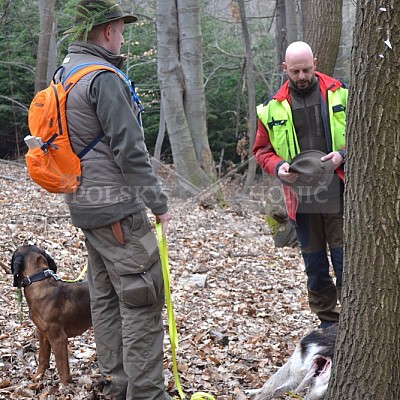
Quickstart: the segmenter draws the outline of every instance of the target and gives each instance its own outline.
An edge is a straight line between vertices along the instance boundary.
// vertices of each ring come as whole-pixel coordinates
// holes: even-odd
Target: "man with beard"
[[[318,317],[323,328],[338,321],[339,315],[337,303],[341,296],[343,260],[343,166],[345,159],[345,139],[347,88],[342,82],[316,71],[316,60],[309,45],[303,42],[294,42],[287,47],[283,67],[288,79],[273,97],[257,107],[258,122],[257,131],[253,152],[264,171],[279,178],[282,183],[288,217],[294,222],[306,269],[309,305],[311,309]],[[309,177],[314,183],[308,186],[300,172],[315,168],[323,170],[328,164],[332,170],[331,178],[321,181],[317,175]],[[327,247],[336,277],[336,282],[331,278]],[[297,159],[305,169],[295,169],[295,163]]]

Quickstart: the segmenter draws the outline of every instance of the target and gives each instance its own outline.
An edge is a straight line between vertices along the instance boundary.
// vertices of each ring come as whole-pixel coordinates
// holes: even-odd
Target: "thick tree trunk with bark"
[[[182,196],[196,195],[200,189],[211,183],[214,178],[213,171],[213,163],[207,137],[205,102],[202,71],[201,42],[201,35],[199,26],[193,26],[200,22],[198,15],[199,9],[196,1],[182,2],[175,0],[157,0],[157,37],[158,59],[158,74],[163,103],[166,124],[172,150],[178,186],[176,194]]]
[[[356,24],[353,42],[350,95],[348,107],[348,154],[346,166],[347,175],[345,201],[345,258],[343,300],[331,385],[326,400],[360,400],[371,399],[398,400],[400,391],[400,166],[399,146],[400,138],[399,88],[400,84],[400,1],[390,0],[383,5],[380,0],[359,0],[357,7]]]
[[[326,74],[332,75],[334,70],[338,54],[341,34],[342,18],[342,10],[343,0],[301,0],[303,34],[303,40],[309,44],[313,50],[314,55],[317,59],[317,70]]]

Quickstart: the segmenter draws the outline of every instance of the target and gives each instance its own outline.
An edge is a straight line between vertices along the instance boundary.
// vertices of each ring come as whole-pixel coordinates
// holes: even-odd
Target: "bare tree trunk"
[[[288,45],[287,40],[286,16],[285,7],[285,0],[276,0],[276,14],[275,18],[276,26],[276,37],[277,63],[280,70],[281,64],[284,60],[285,56],[285,51]]]
[[[178,21],[178,10],[176,0],[157,0],[157,37],[158,59],[158,74],[167,128],[174,160],[177,182],[175,194],[182,196],[196,195],[203,188],[213,180],[201,167],[196,155],[193,139],[190,130],[190,125],[188,121],[187,111],[193,111],[192,104],[188,109],[184,100],[187,93],[187,82],[181,61],[182,54],[180,46],[180,27]],[[201,52],[201,48],[196,51]]]
[[[338,54],[341,34],[342,20],[342,10],[343,0],[302,0],[301,4],[302,14],[303,36],[304,41],[310,45],[318,62],[317,65],[317,70],[329,75],[333,75],[334,70]]]
[[[349,82],[350,78],[351,47],[352,41],[353,32],[355,21],[355,5],[352,0],[344,0],[342,10],[342,27],[339,48],[337,58],[333,75],[335,78],[340,79],[345,82]]]
[[[252,149],[254,144],[256,129],[256,106],[254,82],[254,68],[250,34],[247,22],[246,10],[244,0],[238,0],[242,30],[244,41],[246,57],[246,73],[247,81],[248,103],[248,112],[247,110],[248,121],[249,148]],[[254,181],[257,164],[256,163],[255,157],[250,157],[249,162],[246,180],[244,187],[244,191],[247,192]]]
[[[381,0],[359,0],[357,6],[356,23],[353,41],[350,94],[348,108],[348,154],[346,166],[347,177],[345,199],[345,259],[343,301],[331,383],[326,399],[333,400],[349,399],[354,400],[377,399],[398,400],[400,391],[400,242],[400,164],[399,153],[400,133],[399,129],[400,121],[398,89],[400,85],[399,63],[400,57],[400,1],[388,0],[383,7]]]
[[[39,10],[44,10],[40,14],[41,18],[40,29],[40,33],[37,56],[35,79],[35,92],[36,92],[44,88],[48,85],[47,74],[48,68],[49,52],[53,28],[55,4],[55,0],[39,0]]]
[[[166,128],[165,117],[163,106],[163,100],[161,96],[160,105],[160,110],[159,129],[155,146],[154,152],[154,156],[152,164],[154,170],[156,174],[161,160],[161,152],[163,141],[164,141]]]
[[[57,59],[58,53],[56,37],[57,27],[57,22],[58,21],[54,20],[52,26],[52,30],[50,43],[49,50],[48,62],[47,73],[47,83],[49,83],[53,77],[54,73],[58,66]]]
[[[285,0],[285,13],[287,32],[287,43],[289,44],[295,41],[299,40],[300,36],[299,34],[298,19],[298,15],[297,4],[296,0]]]
[[[288,45],[287,31],[286,20],[286,15],[285,0],[276,0],[276,19],[275,17],[276,25],[276,75],[277,79],[274,80],[274,87],[276,91],[287,78],[286,74],[283,74],[282,69],[282,63],[285,58],[285,52]],[[281,75],[284,79],[278,79]]]
[[[57,58],[58,54],[56,37],[57,29],[57,22],[55,18],[55,12],[54,10],[52,20],[53,20],[50,38],[47,67],[46,80],[46,86],[50,82],[53,77],[54,73],[58,66],[57,63]],[[39,1],[39,10],[40,20],[42,21],[44,20],[46,11],[47,1]]]
[[[184,93],[184,100],[185,112],[190,132],[193,142],[197,161],[208,176],[215,178],[215,167],[210,148],[207,133],[207,123],[205,95],[203,75],[202,40],[200,17],[200,5],[198,0],[177,0],[178,21],[179,29],[180,61],[185,82]]]

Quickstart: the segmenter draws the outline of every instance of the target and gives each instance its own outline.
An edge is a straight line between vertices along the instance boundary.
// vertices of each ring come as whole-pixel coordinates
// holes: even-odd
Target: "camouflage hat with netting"
[[[86,39],[88,34],[92,29],[94,27],[106,23],[120,19],[124,19],[125,24],[136,22],[138,17],[123,10],[119,3],[114,0],[82,0],[77,3],[74,26],[68,29],[65,33],[71,33],[74,38]]]

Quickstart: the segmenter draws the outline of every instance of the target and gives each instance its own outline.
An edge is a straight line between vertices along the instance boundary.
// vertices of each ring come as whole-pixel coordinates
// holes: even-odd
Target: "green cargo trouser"
[[[162,312],[164,301],[162,274],[156,238],[144,211],[125,218],[121,221],[121,225],[125,244],[121,245],[117,240],[110,226],[87,230],[83,230],[86,238],[86,245],[88,252],[88,275],[91,300],[92,316],[97,355],[100,371],[106,383],[102,391],[107,399],[130,400],[163,400],[171,398],[165,392],[163,372],[163,335]]]

